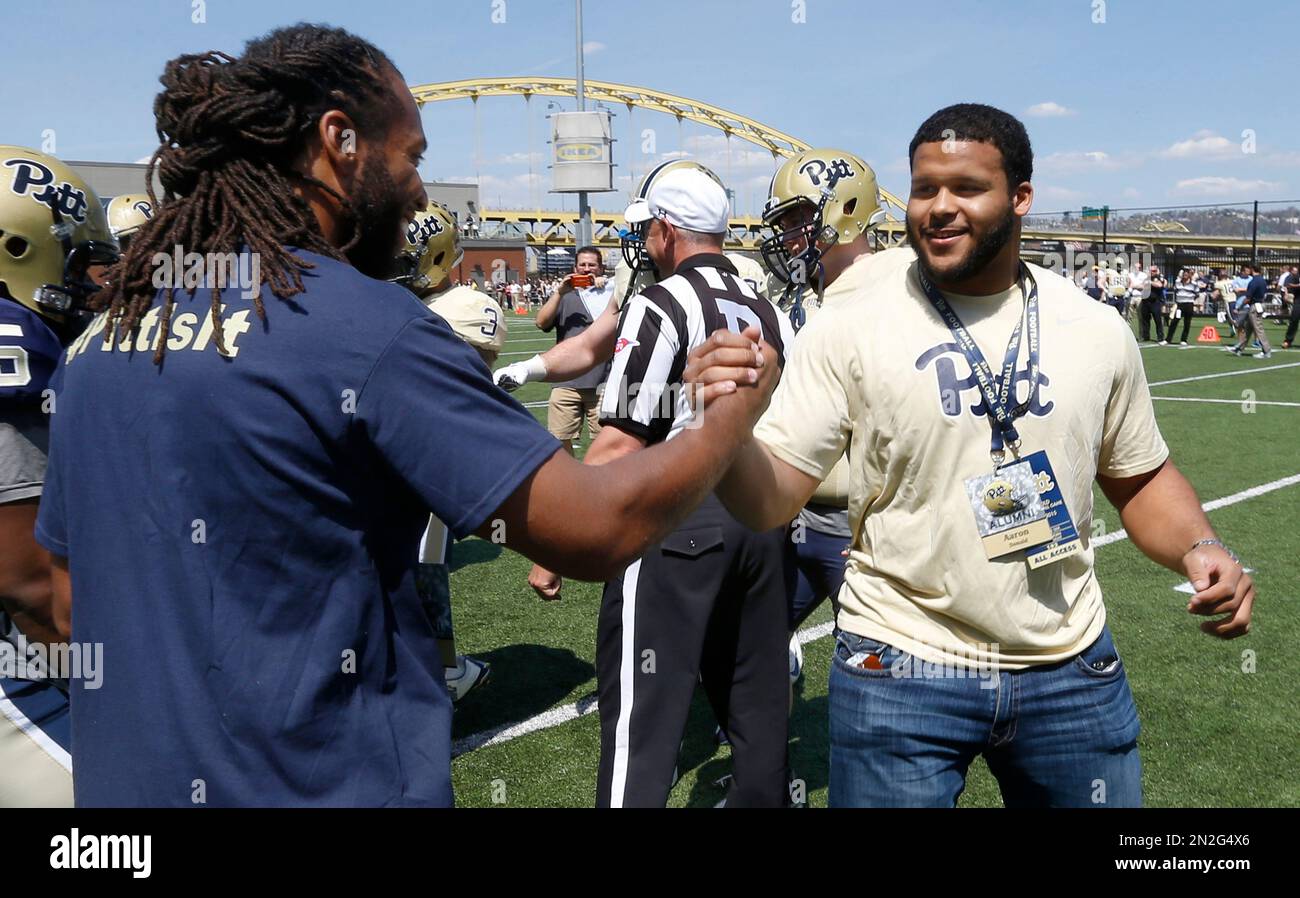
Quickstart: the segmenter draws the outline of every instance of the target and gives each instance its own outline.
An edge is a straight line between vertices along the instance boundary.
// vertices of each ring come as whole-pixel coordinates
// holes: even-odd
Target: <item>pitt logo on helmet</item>
[[[18,196],[31,196],[35,201],[47,206],[61,215],[70,218],[78,224],[84,224],[87,216],[87,198],[85,192],[65,181],[56,185],[53,171],[42,163],[28,158],[16,157],[5,160],[4,166],[13,171],[11,191]]]
[[[822,159],[814,158],[805,162],[798,170],[800,174],[806,174],[814,186],[821,187],[823,175],[829,175],[828,180],[837,180],[854,177],[857,173],[847,160],[841,158],[837,158],[828,163]]]
[[[410,245],[418,247],[423,245],[432,237],[443,232],[445,228],[439,218],[433,215],[412,221],[408,226],[406,232],[406,239]]]
[[[138,201],[133,204],[133,208],[140,212],[146,219],[152,220],[153,216],[153,210],[151,204],[145,201]]]

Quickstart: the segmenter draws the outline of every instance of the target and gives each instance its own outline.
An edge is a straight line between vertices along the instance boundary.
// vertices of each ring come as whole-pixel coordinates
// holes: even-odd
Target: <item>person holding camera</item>
[[[574,271],[559,281],[537,314],[536,324],[542,331],[556,330],[557,343],[577,336],[591,326],[605,309],[613,295],[614,287],[612,279],[604,278],[603,261],[600,251],[594,246],[585,246],[576,251]],[[583,419],[587,421],[588,436],[593,440],[599,431],[600,388],[604,382],[608,368],[608,362],[572,380],[555,384],[551,392],[548,408],[548,429],[572,455],[574,442],[580,435]],[[540,364],[540,356],[534,356],[527,364]]]

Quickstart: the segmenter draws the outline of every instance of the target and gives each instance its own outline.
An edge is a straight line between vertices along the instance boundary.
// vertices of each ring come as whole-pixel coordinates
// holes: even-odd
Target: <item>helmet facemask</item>
[[[71,239],[75,229],[73,224],[64,222],[57,209],[52,208],[51,232],[62,244],[64,259],[62,282],[58,284],[45,284],[38,287],[32,299],[45,314],[62,317],[70,321],[88,317],[87,302],[90,296],[102,288],[92,277],[89,270],[93,267],[115,265],[121,257],[116,243],[94,240],[84,241],[74,244]]]
[[[656,267],[646,248],[646,243],[651,221],[646,221],[620,230],[620,247],[624,261],[629,267],[633,275],[646,271],[655,272]]]
[[[819,277],[820,261],[825,246],[832,246],[838,242],[839,236],[835,229],[824,224],[823,211],[828,194],[824,193],[817,205],[804,196],[797,196],[771,206],[764,213],[764,222],[773,232],[761,242],[760,251],[770,271],[787,285],[805,285]],[[801,209],[811,210],[806,221],[783,228],[780,220]],[[801,249],[790,249],[801,245]]]

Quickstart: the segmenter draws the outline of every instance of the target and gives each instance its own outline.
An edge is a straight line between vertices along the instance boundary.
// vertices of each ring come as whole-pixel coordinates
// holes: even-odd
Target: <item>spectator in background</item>
[[[1213,310],[1211,301],[1214,288],[1214,279],[1208,269],[1195,277],[1197,285],[1197,295],[1200,305],[1199,311],[1204,314],[1212,314]]]
[[[575,257],[575,270],[561,280],[538,312],[536,324],[543,331],[556,330],[557,343],[573,338],[587,329],[604,311],[613,295],[614,281],[604,277],[602,256],[596,247],[588,246],[579,249]],[[572,380],[555,384],[551,392],[548,408],[548,429],[570,453],[574,452],[573,441],[580,437],[583,419],[587,421],[588,435],[593,441],[600,429],[599,416],[602,389],[609,365],[605,363]]]
[[[1124,316],[1127,320],[1135,307],[1140,308],[1140,304],[1150,294],[1150,275],[1139,266],[1131,266],[1127,279],[1127,295],[1124,310]]]
[[[1214,287],[1217,304],[1216,312],[1223,313],[1224,320],[1231,320],[1231,308],[1235,300],[1232,284],[1232,280],[1223,269],[1218,269],[1215,273]]]
[[[1184,347],[1188,346],[1188,339],[1190,324],[1194,311],[1194,304],[1200,286],[1193,278],[1193,272],[1189,269],[1183,269],[1175,286],[1175,306],[1170,315],[1168,330],[1168,342],[1172,342],[1178,321],[1182,321],[1182,333],[1179,344]],[[1167,341],[1161,341],[1162,345]]]
[[[1122,317],[1126,317],[1128,288],[1127,283],[1127,277],[1118,267],[1103,269],[1107,301],[1117,312]]]
[[[1252,265],[1245,265],[1242,269],[1242,278],[1246,279],[1247,284],[1239,302],[1242,307],[1239,313],[1238,324],[1240,332],[1237,344],[1230,351],[1235,355],[1244,355],[1243,351],[1253,334],[1260,344],[1261,350],[1260,359],[1271,358],[1271,345],[1262,327],[1258,311],[1265,300],[1267,288],[1265,279],[1261,276],[1257,267]]]
[[[1149,291],[1139,305],[1140,340],[1149,343],[1151,322],[1155,321],[1156,339],[1162,344],[1166,343],[1162,318],[1162,310],[1166,289],[1166,282],[1158,267],[1152,265],[1149,274]]]
[[[1088,296],[1097,301],[1102,301],[1104,293],[1103,277],[1099,266],[1093,266],[1091,273],[1085,280],[1084,285],[1084,289]]]
[[[1283,291],[1283,303],[1290,302],[1290,313],[1288,326],[1282,346],[1286,349],[1291,349],[1300,323],[1300,267],[1291,266],[1284,279],[1280,279],[1279,284]]]

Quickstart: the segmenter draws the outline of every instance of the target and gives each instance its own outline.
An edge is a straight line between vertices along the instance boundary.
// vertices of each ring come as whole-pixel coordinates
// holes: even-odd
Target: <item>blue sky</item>
[[[951,102],[978,101],[1002,107],[1024,119],[1036,149],[1036,212],[1091,205],[1138,206],[1300,198],[1299,5],[1292,0],[943,0],[885,3],[874,0],[803,0],[799,23],[800,0],[585,0],[586,76],[649,87],[722,106],[815,144],[854,150],[876,168],[881,185],[906,196],[906,143],[926,115]],[[202,0],[205,22],[194,23],[196,0],[58,0],[21,4],[0,3],[6,67],[11,74],[0,119],[0,142],[40,146],[44,132],[53,130],[58,156],[74,160],[137,161],[154,150],[152,102],[164,61],[180,53],[214,49],[237,53],[247,38],[298,20],[330,22],[366,36],[391,55],[411,84],[479,77],[573,74],[573,0]],[[506,98],[481,101],[477,115],[469,101],[431,104],[423,112],[430,148],[424,170],[431,180],[479,179],[486,207],[559,206],[560,195],[547,195],[545,99]],[[759,205],[774,165],[769,152],[710,130],[638,109],[631,124],[623,106],[614,120],[616,177],[622,191],[656,159],[641,154],[640,131],[653,127],[659,154],[684,152],[710,165],[735,188],[740,213]],[[598,208],[621,208],[621,193],[600,196]]]

